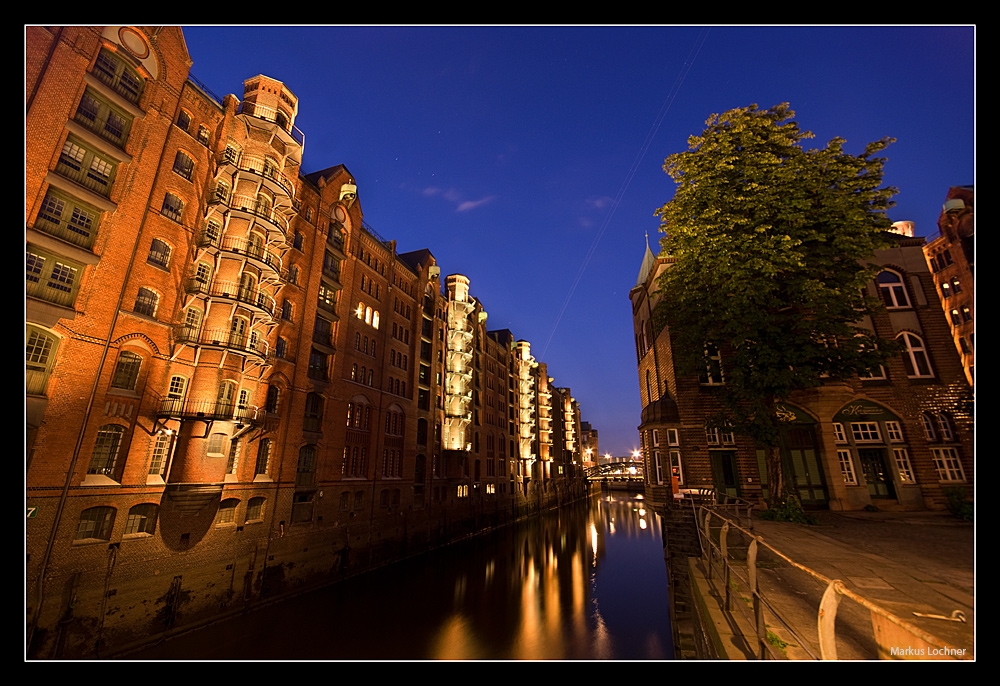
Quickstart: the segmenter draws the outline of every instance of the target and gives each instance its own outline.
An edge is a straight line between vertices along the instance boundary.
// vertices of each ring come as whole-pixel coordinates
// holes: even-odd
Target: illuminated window
[[[893,448],[894,459],[901,483],[914,483],[913,471],[909,460],[907,448]]]
[[[851,450],[838,450],[837,453],[842,476],[845,484],[852,485],[857,485],[857,481],[852,461]]]

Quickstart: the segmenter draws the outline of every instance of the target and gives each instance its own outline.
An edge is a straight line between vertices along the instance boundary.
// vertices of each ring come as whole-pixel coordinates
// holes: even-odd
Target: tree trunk
[[[765,459],[768,483],[769,499],[769,507],[774,508],[779,507],[784,504],[786,497],[784,474],[781,457],[781,448],[777,445],[766,447]]]

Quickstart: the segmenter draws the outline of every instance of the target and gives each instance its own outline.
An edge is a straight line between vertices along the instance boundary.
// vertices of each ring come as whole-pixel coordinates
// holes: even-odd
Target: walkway
[[[975,541],[973,525],[941,512],[814,512],[821,522],[816,526],[754,520],[755,533],[769,545],[796,562],[828,578],[841,580],[845,587],[953,647],[961,659],[974,659],[974,633]],[[802,629],[813,652],[819,654],[816,636],[817,610],[825,585],[787,564],[778,564],[762,571],[760,585],[764,595],[780,605],[780,611]],[[837,611],[838,659],[874,659],[879,656],[870,611],[844,597]],[[897,658],[943,659],[904,634],[881,633],[883,644],[894,649]],[[793,638],[775,625],[773,632],[789,644],[784,649],[790,659],[808,659]],[[963,613],[966,623],[919,616],[913,613],[950,617],[955,610]],[[882,624],[877,631],[896,630],[895,626]],[[738,660],[748,656],[737,650],[732,656]]]

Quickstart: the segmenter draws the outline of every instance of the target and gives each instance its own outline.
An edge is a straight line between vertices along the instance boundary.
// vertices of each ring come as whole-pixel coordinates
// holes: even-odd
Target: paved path
[[[846,588],[875,603],[952,647],[965,659],[974,658],[974,633],[975,539],[974,526],[941,512],[872,513],[866,512],[841,513],[824,511],[815,513],[821,522],[815,526],[754,520],[755,533],[786,556],[828,578],[841,580]],[[793,567],[783,564],[763,573],[760,586],[780,599],[781,609],[809,628],[807,642],[815,646],[816,611],[824,586]],[[849,599],[843,599],[837,611],[838,657],[842,659],[874,659],[878,652],[870,612]],[[941,654],[904,634],[882,635],[882,642],[911,657],[941,658]],[[919,617],[913,612],[949,616],[956,610],[964,615],[966,623]],[[794,645],[789,650],[789,657],[796,657]]]

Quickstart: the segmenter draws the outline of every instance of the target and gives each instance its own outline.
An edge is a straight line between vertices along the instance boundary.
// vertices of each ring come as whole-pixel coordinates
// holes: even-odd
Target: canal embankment
[[[941,512],[817,512],[818,525],[768,521],[736,516],[711,518],[708,529],[714,544],[714,556],[700,555],[686,558],[697,659],[739,660],[746,659],[934,660],[975,659],[975,534],[973,525]],[[723,537],[731,565],[721,564]],[[755,574],[749,574],[749,558],[754,560]],[[757,544],[752,552],[749,544],[756,538]],[[750,590],[751,575],[757,592]]]

